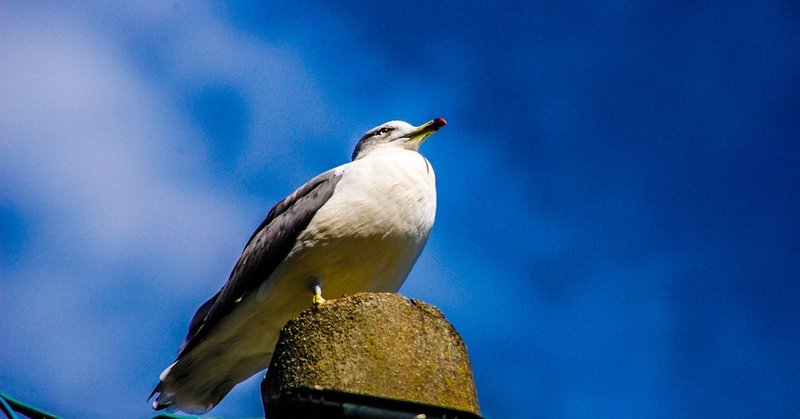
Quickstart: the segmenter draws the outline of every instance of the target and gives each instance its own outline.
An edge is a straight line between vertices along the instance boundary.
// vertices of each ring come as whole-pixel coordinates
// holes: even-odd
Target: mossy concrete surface
[[[318,387],[442,406],[479,414],[479,408],[470,364],[465,345],[457,332],[438,309],[422,302],[390,293],[362,293],[327,302],[315,309],[307,310],[284,326],[270,366],[262,384],[262,396],[266,400],[288,389],[305,386]]]

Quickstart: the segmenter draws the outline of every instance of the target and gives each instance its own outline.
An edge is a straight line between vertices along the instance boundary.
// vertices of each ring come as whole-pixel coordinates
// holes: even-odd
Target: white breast
[[[315,271],[304,274],[317,275],[325,282],[323,288],[325,294],[335,298],[339,292],[347,294],[364,291],[397,291],[409,272],[426,242],[435,217],[436,204],[435,175],[429,162],[417,152],[401,149],[392,148],[385,150],[376,150],[365,157],[340,167],[342,176],[331,199],[318,211],[292,251],[288,259],[303,259],[300,265]]]

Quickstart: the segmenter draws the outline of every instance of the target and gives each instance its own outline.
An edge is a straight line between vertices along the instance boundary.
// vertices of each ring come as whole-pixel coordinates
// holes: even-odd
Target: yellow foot
[[[319,285],[315,285],[314,288],[314,295],[312,299],[312,304],[314,308],[317,308],[326,301],[322,296],[321,292],[321,288]]]

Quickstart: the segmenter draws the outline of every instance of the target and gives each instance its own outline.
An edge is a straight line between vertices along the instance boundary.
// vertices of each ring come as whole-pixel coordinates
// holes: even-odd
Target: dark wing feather
[[[329,200],[342,174],[331,170],[320,175],[311,180],[274,206],[250,238],[226,283],[220,291],[198,309],[190,324],[189,331],[179,353],[178,358],[187,353],[203,339],[219,321],[232,311],[239,299],[256,290],[271,274],[291,250],[299,234],[306,228],[317,211]]]
[[[192,318],[189,325],[188,331],[180,350],[182,351],[184,347],[193,335],[195,335],[199,329],[204,323],[220,293],[218,292],[208,300],[200,306]]]

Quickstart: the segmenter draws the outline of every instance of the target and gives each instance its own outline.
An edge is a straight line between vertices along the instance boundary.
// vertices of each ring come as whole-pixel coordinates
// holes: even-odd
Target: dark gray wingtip
[[[159,382],[159,383],[153,390],[147,399],[147,402],[149,402],[153,397],[156,393],[160,392],[161,382]]]
[[[170,407],[171,403],[160,403],[157,398],[152,404],[152,408],[157,411],[166,409]],[[153,398],[155,394],[161,392],[161,386],[162,382],[158,382],[160,383],[156,386],[147,399],[148,402]]]

